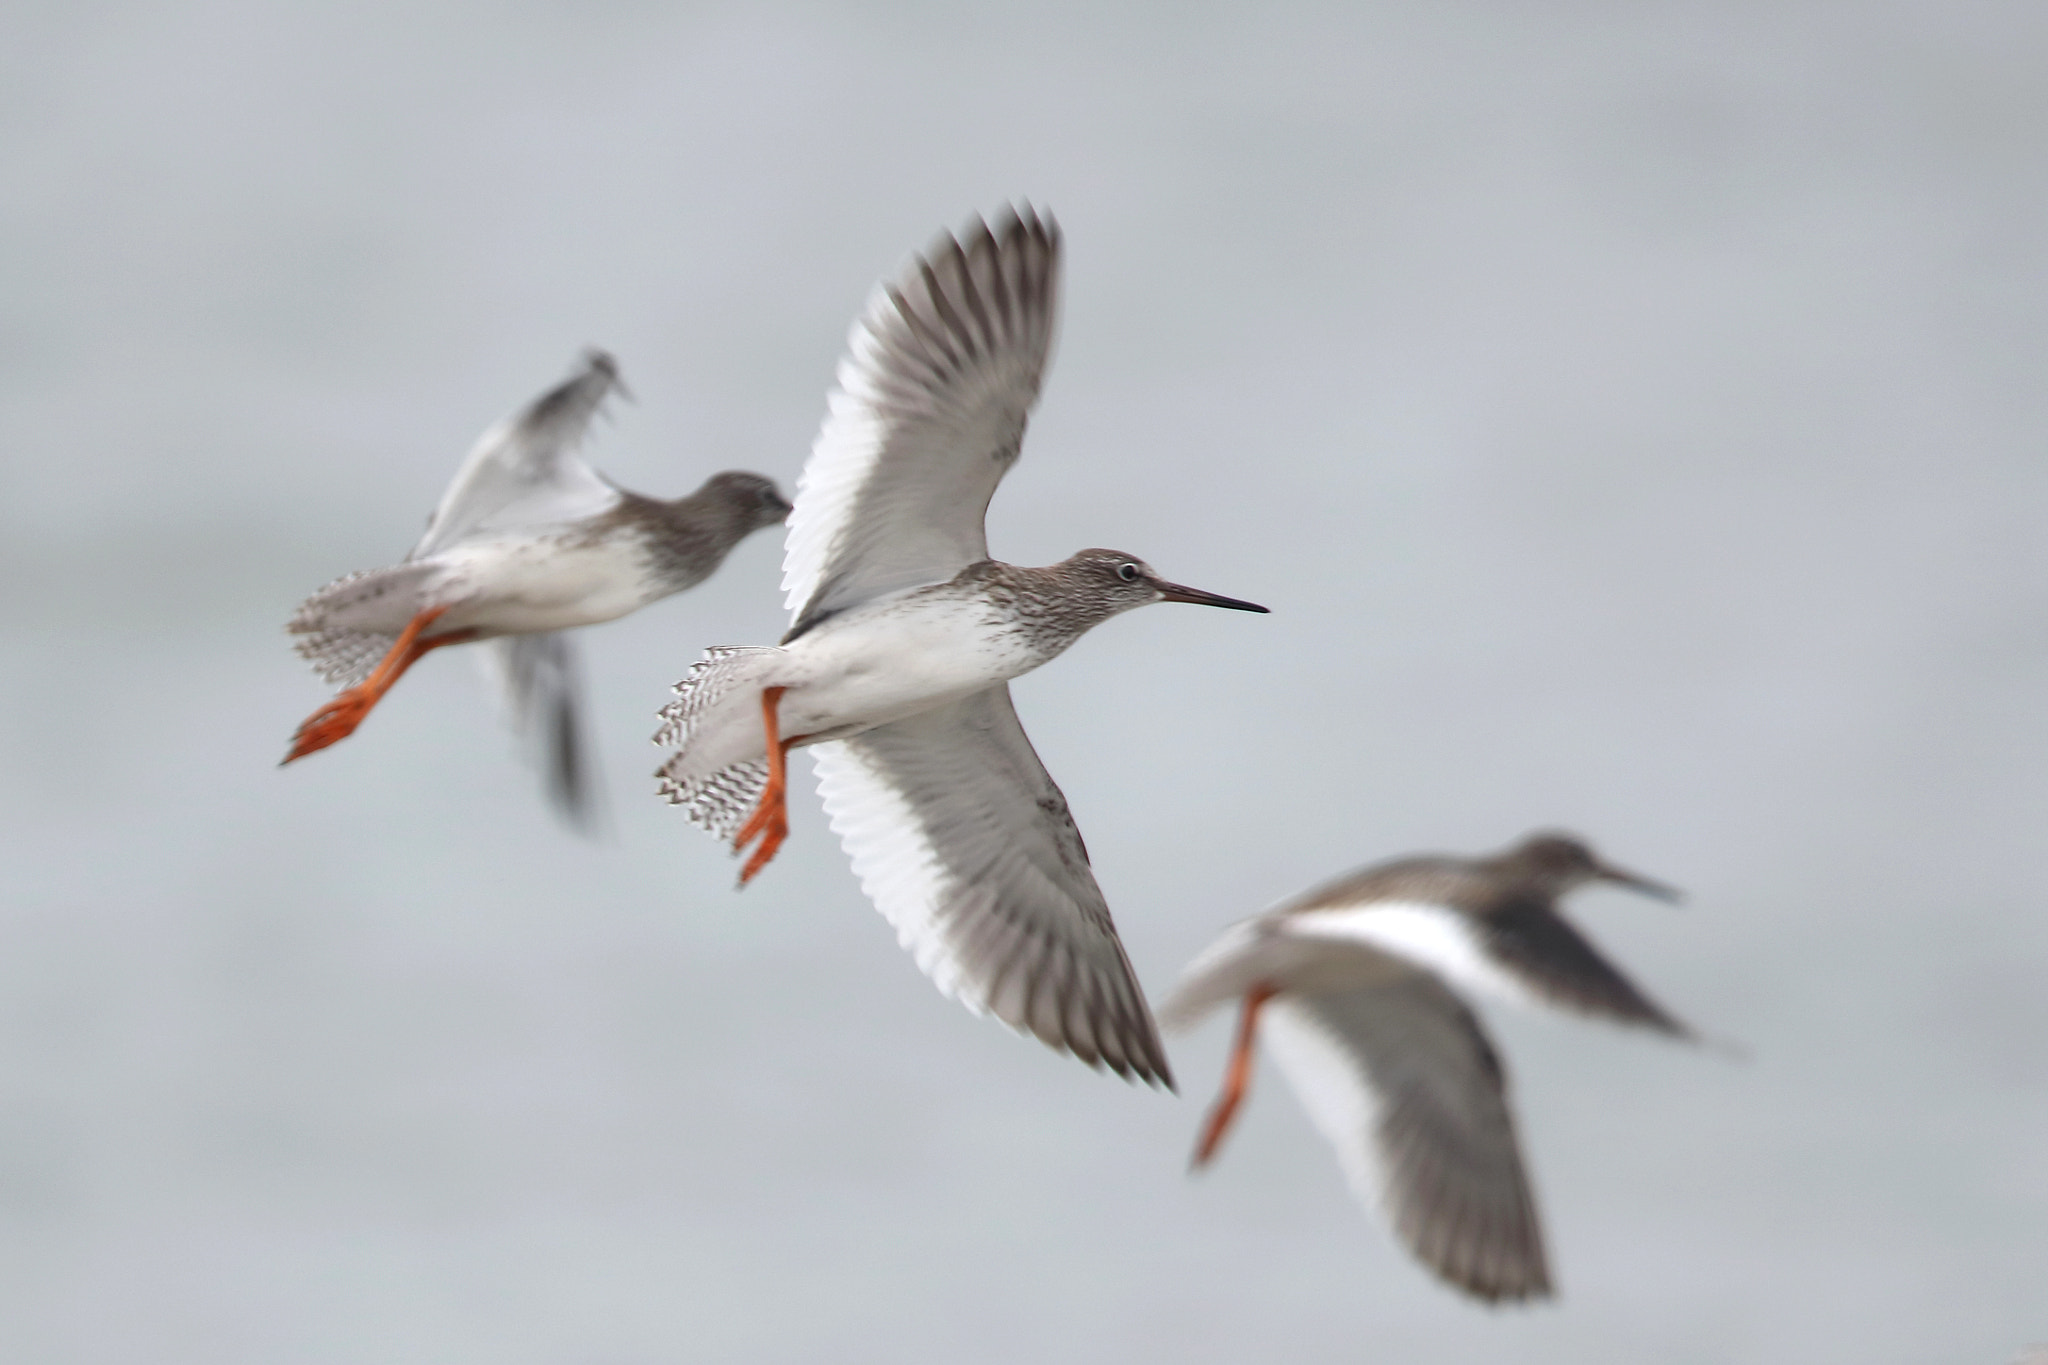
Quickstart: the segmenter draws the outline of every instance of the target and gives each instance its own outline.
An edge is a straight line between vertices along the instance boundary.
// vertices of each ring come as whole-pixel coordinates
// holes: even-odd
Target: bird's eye
[[[1127,582],[1133,582],[1138,580],[1140,576],[1139,566],[1134,563],[1127,562],[1119,565],[1116,571],[1119,578]]]

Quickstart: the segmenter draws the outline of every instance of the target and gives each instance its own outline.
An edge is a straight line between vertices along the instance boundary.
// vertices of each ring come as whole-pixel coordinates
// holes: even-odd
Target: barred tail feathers
[[[672,804],[680,805],[689,822],[721,839],[729,840],[747,819],[766,784],[768,771],[765,755],[706,769],[709,730],[727,731],[732,724],[750,724],[751,716],[723,716],[719,703],[729,697],[749,702],[763,664],[784,652],[777,647],[719,646],[710,648],[675,687],[675,698],[658,712],[663,724],[654,737],[655,744],[677,746],[680,750],[657,770],[658,792]],[[756,731],[756,744],[764,738]]]
[[[728,766],[705,777],[675,777],[671,771],[680,765],[677,759],[657,770],[658,792],[672,804],[681,806],[688,822],[729,843],[749,817],[766,786],[769,773],[765,759],[755,759]]]
[[[307,598],[287,624],[287,632],[300,637],[295,648],[329,684],[344,688],[360,682],[391,647],[406,624],[426,605],[423,594],[428,580],[439,571],[428,564],[409,563],[343,575]]]

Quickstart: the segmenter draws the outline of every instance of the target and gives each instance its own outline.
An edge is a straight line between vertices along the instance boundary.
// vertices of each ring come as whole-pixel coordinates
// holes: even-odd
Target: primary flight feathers
[[[977,219],[958,238],[945,234],[894,281],[878,285],[852,329],[823,424],[801,476],[786,543],[783,587],[795,634],[836,608],[902,588],[940,582],[988,555],[983,515],[999,482],[1020,453],[1029,410],[1036,400],[1056,329],[1061,239],[1057,224],[1027,208],[1000,216],[994,229]]]
[[[614,618],[704,580],[745,535],[787,519],[783,588],[790,626],[777,645],[711,647],[676,686],[655,741],[674,750],[657,772],[659,790],[693,822],[745,854],[741,885],[763,871],[787,838],[788,751],[811,748],[825,812],[864,891],[939,990],[1097,1068],[1172,1088],[1167,1055],[1065,799],[1026,737],[1007,686],[1116,614],[1165,601],[1264,613],[1264,607],[1167,581],[1136,555],[1097,547],[1041,568],[990,559],[984,517],[998,484],[1017,461],[1058,328],[1062,242],[1052,217],[1024,205],[944,235],[873,292],[855,323],[792,507],[766,477],[729,471],[668,503],[618,489],[577,452],[620,379],[611,356],[591,350],[568,378],[487,432],[466,459],[404,562],[343,577],[306,600],[288,626],[317,672],[343,690],[299,727],[286,763],[345,738],[417,659],[445,645],[485,641],[512,716],[541,752],[551,797],[580,824],[594,807],[569,629]],[[1501,1061],[1462,991],[1550,1007],[1692,1040],[1694,1033],[1634,984],[1557,911],[1560,896],[1596,880],[1671,899],[1670,888],[1604,862],[1574,837],[1541,833],[1488,858],[1410,857],[1354,871],[1228,929],[1193,962],[1159,1016],[1175,1028],[1235,1004],[1240,1020],[1219,1096],[1198,1137],[1194,1165],[1213,1159],[1248,1091],[1258,1039],[1265,1039],[1359,1197],[1384,1210],[1406,1248],[1441,1279],[1489,1303],[1550,1295],[1550,1266]]]
[[[1170,1086],[1166,1056],[1061,792],[1036,756],[1011,706],[1007,681],[1054,658],[1094,625],[1136,606],[1174,600],[1263,612],[1264,608],[1169,583],[1128,553],[1090,549],[1042,569],[989,560],[983,518],[997,484],[1017,458],[1055,330],[1061,237],[1051,218],[1024,207],[940,240],[873,296],[856,325],[791,514],[783,580],[793,621],[779,648],[713,649],[677,687],[658,740],[679,750],[659,771],[662,791],[698,824],[752,852],[742,883],[765,867],[787,834],[785,754],[813,744],[825,808],[867,894],[940,989],[1091,1064]]]

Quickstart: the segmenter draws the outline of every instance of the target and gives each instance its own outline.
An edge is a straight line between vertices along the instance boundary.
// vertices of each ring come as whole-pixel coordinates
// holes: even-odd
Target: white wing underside
[[[513,416],[493,426],[478,440],[432,515],[427,530],[408,558],[422,560],[476,533],[565,522],[601,514],[619,501],[619,490],[589,465],[576,450],[607,397],[620,386],[616,363],[606,352],[591,350],[576,373]]]
[[[1537,1297],[1550,1291],[1535,1203],[1520,1156],[1502,1068],[1473,1014],[1442,982],[1410,960],[1364,942],[1302,933],[1303,915],[1265,916],[1233,925],[1193,962],[1160,1013],[1169,1028],[1180,1028],[1262,986],[1275,990],[1259,1016],[1258,1031],[1320,1132],[1333,1145],[1348,1182],[1362,1202],[1387,1214],[1401,1240],[1434,1272],[1468,1292],[1489,1300]]]
[[[939,989],[1089,1063],[1171,1086],[1170,1074],[1144,997],[1120,942],[1063,797],[1041,764],[1014,714],[1007,687],[998,686],[951,704],[813,749],[825,808],[864,889]]]
[[[1526,1009],[1545,1010],[1550,1004],[1487,954],[1469,920],[1446,907],[1423,901],[1374,901],[1361,906],[1303,911],[1284,917],[1288,936],[1357,944],[1397,958],[1467,991]]]
[[[1383,1211],[1413,1254],[1443,1278],[1479,1298],[1498,1300],[1546,1296],[1551,1288],[1534,1196],[1523,1164],[1500,1065],[1471,1013],[1441,983],[1420,974],[1387,984],[1341,992],[1279,995],[1262,1012],[1259,1031],[1316,1127],[1333,1146],[1348,1182],[1362,1201]]]
[[[977,221],[959,240],[945,234],[892,284],[878,287],[852,331],[825,420],[800,480],[786,546],[783,585],[794,631],[840,609],[891,591],[949,579],[963,567],[988,557],[983,517],[996,486],[1019,452],[1029,410],[1037,396],[1055,330],[1060,240],[1056,223],[1027,209],[1001,216],[993,229]]]

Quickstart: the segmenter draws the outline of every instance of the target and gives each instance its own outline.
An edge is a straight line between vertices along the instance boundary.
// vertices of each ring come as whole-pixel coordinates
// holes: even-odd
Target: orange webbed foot
[[[735,855],[745,851],[749,843],[758,837],[761,841],[742,868],[738,884],[744,888],[772,859],[788,835],[786,799],[786,756],[788,745],[780,739],[777,706],[786,688],[765,688],[762,695],[763,720],[769,771],[768,778],[754,810],[735,836],[733,846]]]
[[[742,868],[738,882],[743,887],[770,862],[786,839],[789,831],[784,791],[777,790],[772,793],[764,792],[761,804],[736,838],[734,850],[736,854],[744,850],[747,844],[758,835],[761,840]]]
[[[1245,996],[1236,1040],[1226,1070],[1223,1087],[1207,1119],[1190,1164],[1191,1169],[1200,1170],[1211,1160],[1219,1148],[1248,1090],[1253,1060],[1257,1017],[1262,1007],[1276,993],[1270,986],[1258,985]]]
[[[375,699],[364,696],[361,688],[352,688],[336,696],[319,708],[299,726],[293,737],[292,746],[280,767],[330,746],[352,734],[373,707]]]
[[[390,650],[361,683],[342,692],[314,712],[295,732],[292,748],[280,766],[323,749],[352,734],[389,688],[419,659],[434,649],[475,639],[475,631],[459,631],[428,640],[420,638],[425,629],[446,612],[446,607],[436,607],[416,614],[399,635]]]

